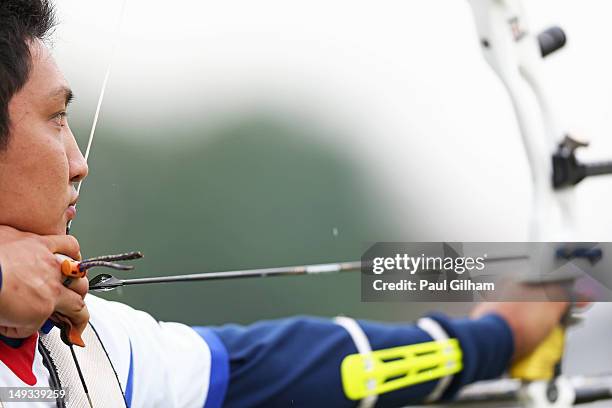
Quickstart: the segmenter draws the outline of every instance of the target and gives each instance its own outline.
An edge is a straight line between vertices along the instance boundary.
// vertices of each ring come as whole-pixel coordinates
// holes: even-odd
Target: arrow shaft
[[[141,278],[121,280],[121,286],[132,285],[161,283],[222,280],[262,277],[309,275],[320,274],[329,274],[350,271],[360,270],[362,265],[362,261],[353,261],[351,262],[335,263],[281,267],[231,271],[202,273],[183,275]]]

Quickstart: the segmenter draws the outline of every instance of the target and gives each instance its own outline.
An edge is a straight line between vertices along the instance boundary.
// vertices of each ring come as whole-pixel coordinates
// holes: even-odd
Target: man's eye
[[[63,111],[65,112],[60,112],[55,115],[52,119],[56,125],[60,127],[64,127],[66,125],[67,119],[67,112]]]

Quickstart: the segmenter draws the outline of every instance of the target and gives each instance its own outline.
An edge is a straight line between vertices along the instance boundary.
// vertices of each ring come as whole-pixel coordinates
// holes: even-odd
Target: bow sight
[[[552,157],[553,173],[553,185],[555,189],[560,189],[573,186],[589,176],[612,174],[612,162],[595,163],[587,164],[581,163],[577,158],[575,153],[578,148],[587,147],[589,143],[579,141],[569,136],[565,136],[562,142],[560,142],[557,150]]]

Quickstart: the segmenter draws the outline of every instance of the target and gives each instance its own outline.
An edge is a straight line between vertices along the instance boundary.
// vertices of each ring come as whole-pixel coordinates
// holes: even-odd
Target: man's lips
[[[71,199],[68,206],[65,211],[66,218],[67,218],[69,224],[76,216],[77,214],[76,206],[79,198],[79,196],[78,192],[74,191],[73,192],[72,196],[71,194]]]
[[[66,209],[66,213],[68,220],[72,220],[76,217],[77,213],[76,207],[75,205],[71,205]]]

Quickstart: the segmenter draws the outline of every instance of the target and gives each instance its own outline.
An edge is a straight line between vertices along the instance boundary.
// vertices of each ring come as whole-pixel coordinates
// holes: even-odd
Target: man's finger
[[[62,288],[56,304],[55,312],[58,312],[65,316],[76,326],[82,326],[88,322],[89,316],[84,300],[78,293],[68,288]]]
[[[42,241],[52,253],[56,253],[63,254],[72,258],[76,260],[81,260],[80,246],[77,240],[74,236],[68,235],[50,235],[46,236],[42,236],[41,239]]]
[[[70,279],[70,281],[66,286],[66,287],[75,292],[83,298],[85,297],[89,290],[89,282],[87,277],[82,277],[84,278],[74,279]]]

